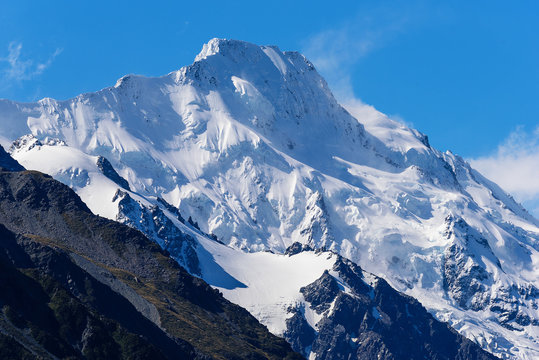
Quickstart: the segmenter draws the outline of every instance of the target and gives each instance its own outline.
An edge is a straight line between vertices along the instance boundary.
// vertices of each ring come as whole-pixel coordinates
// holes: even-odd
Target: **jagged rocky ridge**
[[[326,269],[318,279],[300,289],[305,302],[290,309],[292,316],[286,320],[285,338],[293,345],[294,349],[307,355],[307,351],[316,354],[316,359],[452,359],[496,359],[492,355],[481,350],[478,345],[460,335],[448,326],[435,320],[417,300],[399,293],[389,286],[386,281],[370,274],[365,275],[359,266],[335,254],[336,258],[332,269]],[[309,307],[321,317],[313,330],[305,317],[305,306]],[[303,251],[313,251],[308,248]]]
[[[347,257],[373,273],[383,276],[392,286],[420,300],[437,318],[452,324],[459,331],[502,357],[526,359],[538,357],[537,307],[539,231],[537,221],[494,184],[483,177],[458,156],[431,148],[426,136],[393,121],[368,106],[355,107],[353,116],[338,104],[310,62],[297,53],[235,41],[215,39],[206,44],[193,64],[158,79],[131,75],[121,78],[114,87],[65,101],[46,99],[32,105],[0,100],[0,141],[8,145],[16,141],[10,153],[28,168],[41,170],[72,187],[93,211],[108,218],[128,222],[163,244],[168,240],[159,237],[161,225],[147,225],[141,216],[157,205],[179,230],[193,237],[210,233],[221,242],[250,251],[269,250],[280,253],[296,241],[318,248],[324,246]],[[129,197],[148,210],[135,211],[129,219],[120,213],[118,184],[108,178],[95,166],[99,156],[105,157],[119,175],[130,184]],[[192,242],[182,239],[175,258],[196,274],[196,260],[190,255],[206,251]],[[161,197],[193,222],[181,223],[169,209],[158,201]],[[470,231],[447,231],[462,221],[468,225]],[[465,240],[470,233],[489,246],[482,246],[475,240]]]
[[[126,226],[94,215],[71,189],[46,175],[22,169],[1,149],[0,164],[9,164],[0,169],[0,305],[0,353],[3,358],[68,358],[223,359],[300,358],[285,341],[272,335],[245,310],[229,302],[201,280],[190,275],[154,243],[137,231]]]
[[[190,235],[180,231],[171,219],[165,215],[165,211],[170,211],[170,205],[160,198],[158,202],[164,206],[166,210],[162,210],[158,205],[152,205],[148,207],[132,198],[127,192],[118,189],[112,200],[114,202],[118,201],[118,213],[116,220],[132,227],[138,229],[151,239],[154,239],[160,246],[171,254],[173,258],[189,270],[192,274],[201,275],[198,258],[195,250],[197,246],[196,240]],[[177,220],[184,223],[184,221],[179,212],[176,212]]]
[[[288,248],[285,254],[261,253],[240,253],[214,241],[200,239],[201,246],[209,252],[211,257],[199,251],[203,273],[212,273],[208,278],[209,283],[221,290],[227,298],[243,306],[255,315],[275,333],[279,333],[292,344],[293,348],[310,359],[495,359],[496,357],[483,350],[475,343],[465,338],[447,325],[438,321],[416,300],[398,292],[382,279],[364,271],[357,265],[333,252],[321,249],[314,250],[307,245],[295,243]]]

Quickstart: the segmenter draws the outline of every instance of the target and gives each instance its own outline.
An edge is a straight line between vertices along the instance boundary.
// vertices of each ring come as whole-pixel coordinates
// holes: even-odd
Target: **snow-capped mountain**
[[[302,359],[303,355],[318,359],[356,358],[361,359],[407,359],[416,358],[495,360],[494,356],[448,326],[436,320],[414,299],[398,292],[381,279],[363,272],[359,266],[332,252],[312,249],[296,242],[282,255],[265,252],[244,253],[192,232],[187,228],[182,230],[185,236],[195,235],[205,249],[197,247],[202,271],[215,287],[227,292],[234,299],[258,314],[273,315],[270,321],[275,328],[285,322],[284,339],[272,335],[244,309],[227,301],[205,282],[190,275],[142,233],[122,224],[94,215],[72,190],[49,176],[36,171],[27,171],[0,147],[0,264],[2,269],[0,299],[3,315],[0,324],[0,358],[39,357],[45,359],[62,358],[69,355],[81,358],[99,358],[198,359]],[[112,178],[118,177],[103,159],[98,157],[98,167]],[[134,203],[126,193],[121,193],[122,200],[127,208]],[[281,307],[287,304],[291,317],[284,319]],[[169,223],[161,227],[167,235],[176,226]],[[163,213],[152,208],[157,224]],[[229,269],[235,278],[224,272],[219,263]]]
[[[119,79],[115,86],[64,101],[49,99],[24,104],[0,99],[0,141],[25,168],[43,171],[72,187],[95,213],[139,228],[165,248],[184,266],[219,288],[233,301],[241,296],[240,273],[253,271],[256,261],[236,271],[249,252],[270,251],[282,253],[295,242],[334,251],[388,281],[393,287],[419,300],[433,314],[496,355],[509,358],[539,358],[539,223],[508,195],[468,165],[461,157],[431,148],[426,136],[397,122],[365,105],[353,115],[336,102],[324,80],[301,54],[238,41],[214,39],[205,45],[193,64],[157,79],[131,75]],[[276,299],[267,299],[269,311],[264,311],[262,299],[249,310],[275,333],[283,336],[284,326],[271,327],[275,318],[282,325],[290,314]],[[203,240],[211,237],[237,250],[218,251]],[[212,281],[213,273],[228,279],[224,287]],[[204,266],[205,256],[213,257],[216,268]]]

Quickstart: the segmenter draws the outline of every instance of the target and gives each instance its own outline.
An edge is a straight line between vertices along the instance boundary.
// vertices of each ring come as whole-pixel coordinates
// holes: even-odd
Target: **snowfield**
[[[432,149],[426,136],[395,121],[367,105],[354,108],[352,114],[337,103],[323,78],[302,54],[231,40],[214,39],[205,45],[193,64],[159,78],[129,75],[119,79],[115,86],[64,101],[46,98],[36,103],[18,103],[0,99],[0,141],[25,168],[43,171],[72,187],[96,214],[136,226],[166,247],[172,239],[158,225],[148,231],[147,219],[164,220],[154,213],[160,207],[170,223],[193,240],[175,258],[221,291],[228,299],[246,308],[275,334],[283,334],[288,307],[303,300],[299,289],[315,280],[334,265],[330,252],[281,255],[294,242],[331,250],[359,264],[362,268],[387,280],[394,288],[418,299],[433,314],[496,355],[513,359],[539,359],[539,222],[495,184],[485,178],[457,155]],[[99,155],[107,159],[119,176],[129,183],[127,190],[96,166]],[[184,219],[190,218],[197,226],[179,220],[173,209],[162,207],[165,202],[177,209]],[[136,209],[120,200],[118,189],[128,195]],[[196,254],[199,269],[184,262]],[[316,326],[316,316],[311,314],[310,325]]]

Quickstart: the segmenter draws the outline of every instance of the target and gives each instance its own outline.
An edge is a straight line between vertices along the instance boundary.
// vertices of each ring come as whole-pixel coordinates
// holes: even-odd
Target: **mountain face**
[[[3,358],[68,358],[209,359],[201,350],[220,359],[299,358],[281,341],[271,335],[244,310],[227,302],[207,285],[189,275],[140,233],[123,225],[95,216],[70,189],[44,174],[24,170],[0,148],[0,159],[18,171],[0,168],[0,304],[3,308],[0,323],[0,353]],[[334,253],[314,250],[295,242],[283,255],[265,253],[274,264],[272,276],[283,277],[282,256],[297,266],[296,256],[311,265],[307,273],[298,271],[299,278],[312,277],[318,264],[333,265],[329,272],[326,268],[318,280],[299,289],[305,300],[288,309],[285,337],[298,352],[321,359],[330,359],[356,357],[360,359],[461,358],[496,359],[477,345],[436,320],[416,301],[395,291],[385,281],[370,274],[366,276],[358,266]],[[224,253],[237,251],[206,238],[205,248],[215,247],[211,255],[226,259],[234,259]],[[207,268],[219,264],[200,252],[201,266],[212,273],[215,280],[228,273]],[[261,289],[243,284],[234,288],[247,288],[252,299],[268,299],[258,294]],[[263,290],[280,294],[286,286],[266,288]],[[316,333],[310,323],[313,315],[319,318]],[[398,338],[405,334],[412,334],[405,342]],[[226,285],[218,280],[215,287]],[[240,303],[247,299],[240,293]]]
[[[539,269],[539,223],[500,188],[482,176],[457,155],[432,149],[425,135],[396,122],[366,105],[354,116],[337,103],[327,85],[308,60],[298,53],[238,41],[214,39],[205,45],[193,64],[157,79],[131,75],[123,77],[112,87],[64,101],[50,99],[24,104],[0,99],[0,141],[23,166],[46,173],[74,189],[91,211],[141,230],[188,270],[221,290],[227,299],[243,305],[276,335],[287,336],[286,318],[290,317],[303,332],[304,338],[291,340],[291,344],[305,344],[318,336],[324,324],[314,320],[306,323],[290,312],[291,302],[281,303],[267,292],[266,299],[249,304],[240,302],[242,290],[265,286],[241,282],[242,274],[258,271],[266,273],[256,261],[242,267],[243,252],[283,253],[295,242],[317,249],[326,248],[386,280],[394,288],[420,301],[434,315],[500,358],[539,358]],[[306,283],[296,283],[288,300],[306,296],[300,289],[317,281],[322,274]],[[313,343],[310,354],[320,357],[323,351]],[[360,336],[342,324],[351,339]],[[263,279],[279,286],[269,275]],[[320,282],[334,287],[327,277]],[[237,250],[229,252],[219,242]]]
[[[126,226],[94,215],[71,189],[48,176],[34,171],[9,171],[2,167],[0,171],[0,301],[0,354],[3,359],[40,358],[131,359],[300,359],[285,341],[273,335],[245,310],[229,302],[201,280],[190,275],[154,243],[137,231]],[[2,161],[7,157],[0,154]]]

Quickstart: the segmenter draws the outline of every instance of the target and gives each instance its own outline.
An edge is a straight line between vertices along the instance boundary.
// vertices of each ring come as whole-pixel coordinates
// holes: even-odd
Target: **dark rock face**
[[[286,325],[287,329],[283,335],[284,338],[291,344],[294,349],[302,354],[302,355],[307,356],[316,337],[316,333],[306,320],[302,309],[297,308],[289,309],[289,313],[293,313],[292,317],[288,318],[286,321]]]
[[[493,284],[492,276],[487,272],[485,262],[474,254],[483,254],[501,269],[500,262],[495,256],[490,247],[487,240],[482,237],[477,231],[472,228],[462,219],[449,216],[446,220],[447,228],[444,235],[449,239],[453,239],[453,243],[446,249],[444,254],[443,271],[444,287],[450,296],[457,301],[460,307],[467,309],[479,310],[485,308],[489,301],[489,294],[487,291],[487,285]],[[458,238],[454,237],[454,233],[460,235]],[[460,242],[458,239],[464,239]]]
[[[307,303],[321,318],[313,332],[306,330],[307,322],[301,309],[294,308],[289,310],[293,315],[287,321],[286,339],[292,344],[295,350],[305,355],[310,348],[316,359],[486,359],[497,359],[483,350],[476,344],[460,335],[447,325],[434,319],[418,301],[395,290],[384,280],[373,275],[365,275],[359,266],[339,256],[331,272],[326,271],[321,277],[301,290]],[[313,337],[312,344],[307,342]]]
[[[108,160],[104,156],[99,156],[97,162],[97,166],[104,175],[111,180],[123,188],[130,191],[129,182],[119,175]]]
[[[462,247],[457,244],[451,244],[445,251],[444,256],[443,271],[444,287],[451,297],[456,300],[460,307],[467,309],[479,310],[484,308],[489,301],[489,296],[484,281],[490,280],[490,275],[476,260],[473,255],[468,252],[466,248]]]
[[[119,199],[118,206],[118,214],[116,220],[133,228],[137,229],[155,241],[175,259],[178,263],[186,268],[191,274],[200,275],[199,260],[196,253],[197,242],[193,237],[179,230],[176,226],[164,213],[162,209],[155,205],[148,207],[136,201],[126,192],[118,190],[113,198],[113,202]],[[178,210],[177,215],[181,217]]]
[[[364,281],[363,276],[363,272],[360,266],[356,264],[341,257],[339,257],[334,266],[334,271],[336,271],[344,282],[353,289],[354,292],[358,294],[371,295],[372,293],[372,287]]]
[[[314,251],[314,249],[308,245],[297,242],[295,242],[286,249],[285,254],[286,255],[292,256],[304,251]]]
[[[245,310],[229,302],[200,279],[191,276],[162,250],[139,231],[118,223],[95,216],[72,190],[48,176],[32,171],[0,171],[0,332],[0,355],[4,358],[73,358],[202,359],[210,357],[225,359],[289,359],[300,358],[285,341],[272,335]]]
[[[528,326],[532,321],[526,313],[526,309],[531,306],[526,302],[531,302],[533,307],[539,297],[539,289],[532,285],[522,286],[513,285],[509,287],[503,285],[497,288],[494,298],[490,291],[495,281],[487,270],[486,260],[503,272],[503,268],[498,259],[494,254],[487,240],[476,230],[469,225],[462,219],[449,216],[446,219],[446,227],[445,236],[453,243],[444,251],[443,270],[444,287],[448,295],[458,303],[463,309],[479,310],[488,309],[497,314],[497,319],[501,325],[513,330],[521,326]]]
[[[7,153],[1,145],[0,147],[0,168],[3,169],[11,171],[21,171],[25,170],[23,166],[22,166]]]
[[[329,309],[332,301],[340,291],[339,286],[336,279],[326,270],[320,278],[307,286],[300,289],[300,291],[303,295],[306,301],[310,303],[312,307],[319,315]]]
[[[185,223],[185,220],[181,214],[178,208],[175,207],[160,197],[158,197],[157,200],[163,207],[174,215],[175,215],[178,220],[182,223]]]
[[[172,339],[154,323],[145,317],[125,298],[97,280],[76,265],[64,251],[46,246],[29,238],[15,235],[0,224],[0,305],[3,311],[0,329],[14,338],[22,347],[47,358],[57,357],[98,358],[138,357],[146,359],[187,358],[185,359],[206,358],[188,343],[180,339]],[[21,334],[30,331],[31,336],[24,338]]]

